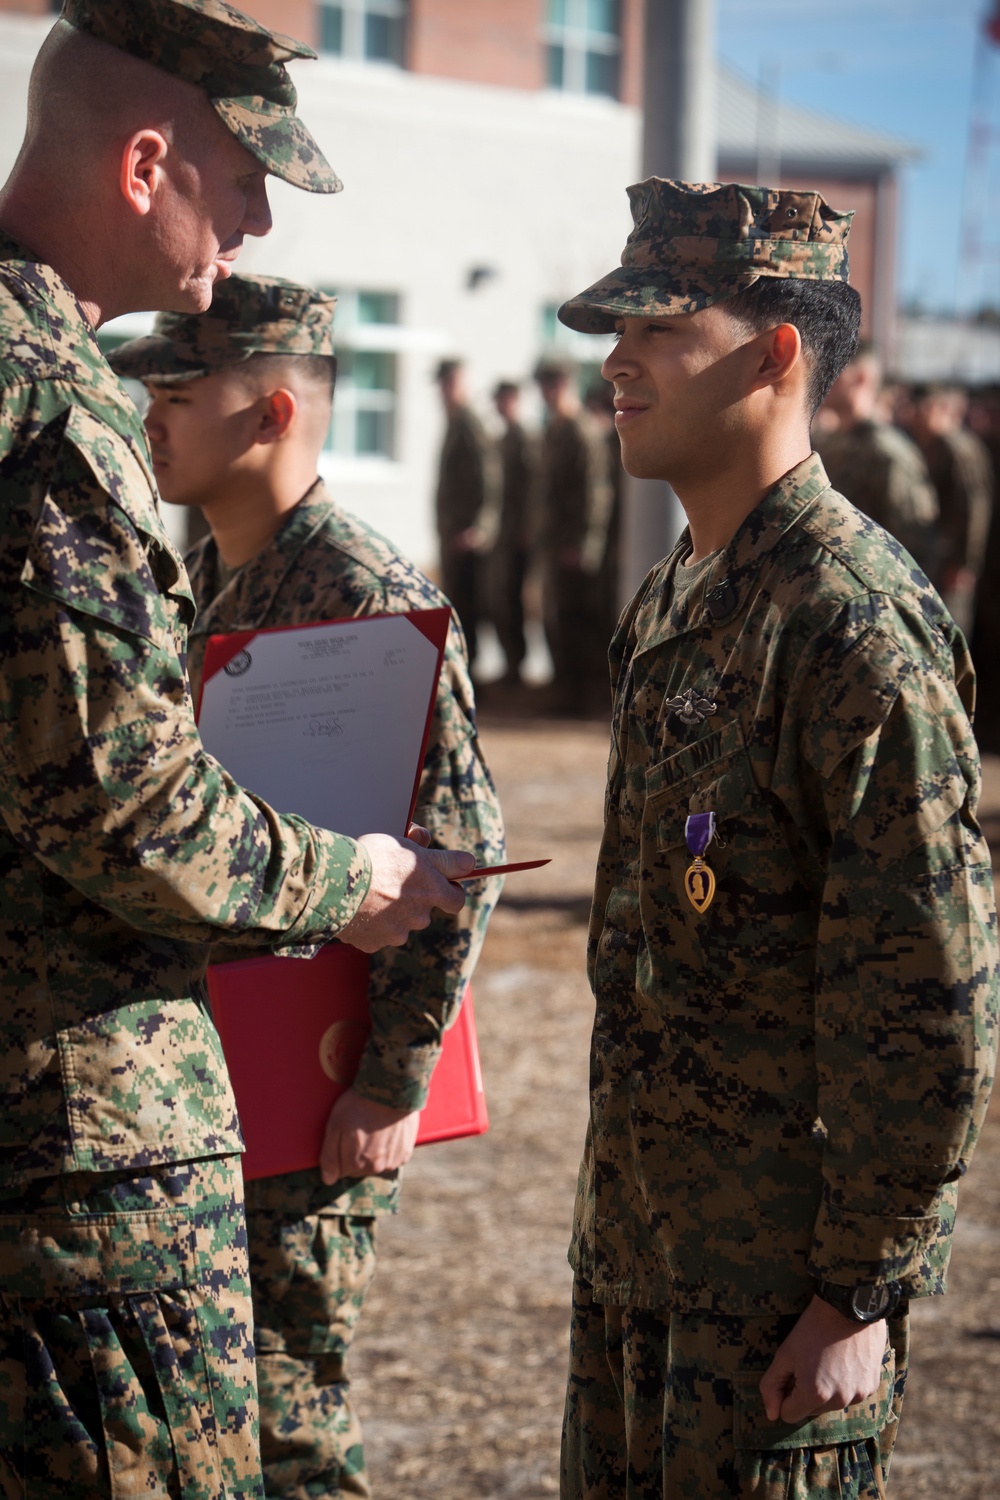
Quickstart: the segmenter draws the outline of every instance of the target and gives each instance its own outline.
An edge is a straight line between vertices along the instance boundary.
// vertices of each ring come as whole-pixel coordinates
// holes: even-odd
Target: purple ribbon
[[[696,857],[702,856],[715,835],[716,817],[714,812],[688,815],[685,825],[685,840],[690,853]]]

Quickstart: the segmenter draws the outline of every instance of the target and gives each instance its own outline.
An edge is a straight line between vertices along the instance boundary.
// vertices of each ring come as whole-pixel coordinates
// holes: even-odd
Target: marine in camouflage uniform
[[[911,432],[923,455],[939,501],[940,554],[938,572],[934,579],[952,614],[966,634],[973,633],[975,585],[983,569],[995,495],[995,478],[990,452],[980,437],[963,425],[968,402],[965,393],[954,387],[935,387],[915,390]]]
[[[883,1497],[907,1368],[908,1298],[944,1292],[957,1196],[987,1105],[996,1042],[997,936],[989,855],[975,820],[980,773],[969,721],[973,679],[965,641],[895,540],[831,489],[819,459],[807,455],[754,502],[752,489],[730,540],[694,560],[691,532],[652,571],[623,615],[610,650],[614,703],[606,808],[590,932],[588,969],[597,1004],[591,1055],[591,1109],[570,1249],[576,1279],[561,1481],[565,1498]],[[581,331],[626,330],[604,367],[623,403],[649,401],[655,327],[776,279],[846,279],[847,216],[834,213],[817,194],[651,180],[629,189],[635,225],[619,270],[563,306],[559,316]],[[868,1338],[870,1395],[798,1421],[769,1420],[765,1383],[808,1320],[829,1339]],[[713,813],[717,823],[703,858],[717,883],[714,901],[699,908],[686,894],[700,827],[688,818]],[[798,1367],[772,1400],[771,1418],[797,1402]],[[841,1314],[854,1307],[890,1315],[865,1327]],[[622,423],[623,457],[650,453]],[[759,349],[790,350],[764,321]]]
[[[294,112],[295,96],[283,60],[312,54],[214,0],[68,0],[33,72],[28,137],[0,207],[0,623],[5,657],[0,699],[0,1486],[6,1495],[74,1497],[164,1495],[200,1500],[261,1494],[251,1316],[235,1103],[201,983],[210,943],[221,935],[256,950],[309,951],[343,930],[365,904],[375,860],[359,843],[276,814],[237,786],[199,744],[185,669],[186,633],[195,609],[183,567],[160,522],[143,425],[102,355],[83,304],[42,254],[12,241],[12,223],[34,227],[55,258],[68,256],[37,203],[37,163],[50,160],[59,90],[85,70],[102,88],[86,105],[115,114],[117,80],[213,131],[200,165],[235,150],[196,88],[202,87],[260,183],[243,189],[243,215],[268,170],[306,188],[331,192],[340,184]],[[88,243],[84,232],[109,206],[96,171],[90,210],[75,179],[56,201],[79,232],[67,260],[87,272],[88,316],[97,321],[109,282],[129,284],[119,245],[114,277],[102,259],[109,226]],[[174,277],[196,234],[210,245],[209,210],[178,188],[171,200],[184,222],[141,270],[147,289]],[[152,222],[160,222],[157,177],[147,201]],[[190,167],[182,148],[166,144],[166,156]],[[264,231],[246,217],[239,233]]]
[[[537,478],[538,459],[536,443],[518,418],[519,386],[512,381],[500,381],[494,390],[493,400],[505,427],[498,443],[502,475],[502,507],[497,538],[491,560],[493,615],[499,640],[506,657],[506,679],[512,682],[518,682],[527,650],[524,613],[524,586],[531,554],[532,506]]]
[[[614,503],[609,451],[605,434],[595,416],[580,404],[574,388],[572,368],[558,361],[544,360],[536,367],[535,376],[548,410],[542,441],[538,491],[540,550],[543,568],[543,613],[547,640],[554,667],[557,701],[570,712],[585,711],[595,685],[606,705],[606,621],[601,574],[606,557]]]
[[[247,1219],[261,1406],[261,1446],[267,1496],[369,1494],[360,1426],[349,1400],[346,1357],[375,1267],[376,1218],[398,1206],[399,1172],[324,1184],[315,1170],[248,1182]],[[185,558],[198,613],[189,641],[189,672],[197,700],[207,639],[218,633],[442,606],[443,595],[383,538],[335,505],[318,479],[297,505],[275,520],[276,531],[258,553],[230,572],[211,534]],[[261,368],[261,392],[282,381],[287,359],[332,359],[334,298],[275,278],[234,276],[219,289],[208,312],[199,316],[160,315],[151,336],[125,345],[111,357],[118,373],[146,381],[155,398],[148,419],[155,460],[162,439],[168,462],[162,482],[166,499],[184,500],[184,480],[171,475],[172,438],[156,396],[191,395],[201,376],[218,382]],[[364,1096],[401,1112],[422,1109],[443,1033],[455,1018],[480,948],[500,881],[470,884],[466,908],[456,917],[440,916],[401,949],[384,949],[370,961],[371,1033],[354,1087]],[[415,814],[439,844],[469,849],[481,864],[501,862],[504,846],[498,799],[476,734],[474,699],[461,629],[452,618]],[[310,435],[289,438],[311,456]],[[211,494],[200,494],[206,517],[212,523]],[[175,443],[197,442],[189,429]],[[247,491],[246,511],[254,514],[253,492]]]
[[[937,496],[921,452],[905,433],[879,417],[877,410],[882,371],[872,350],[860,351],[839,376],[828,396],[824,407],[840,419],[832,431],[814,430],[814,447],[822,459],[832,486],[902,543],[926,575],[933,580],[937,577],[940,550],[937,531],[939,510]]]
[[[485,562],[497,539],[502,503],[502,471],[496,447],[468,402],[465,386],[465,367],[459,360],[441,360],[435,375],[448,419],[440,453],[434,510],[439,540],[442,589],[456,611],[465,634],[470,662],[475,663],[478,646],[478,624],[488,613],[485,602],[486,584]]]
[[[1000,754],[1000,653],[996,650],[1000,636],[1000,504],[995,493],[994,503],[982,568],[977,581],[973,629],[970,644],[977,675],[978,697],[976,724],[977,742],[984,753]],[[995,480],[1000,474],[1000,383],[980,388],[969,416],[974,429],[989,451]]]

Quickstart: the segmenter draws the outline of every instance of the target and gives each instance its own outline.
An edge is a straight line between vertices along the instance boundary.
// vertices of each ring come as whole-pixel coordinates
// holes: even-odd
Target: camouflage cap
[[[191,380],[235,366],[257,353],[316,356],[333,356],[333,319],[337,298],[289,281],[261,276],[234,276],[217,284],[210,309],[198,314],[159,313],[151,335],[126,342],[111,353],[108,360],[118,376],[169,383]]]
[[[846,243],[854,211],[834,211],[817,192],[772,189],[734,184],[697,184],[652,177],[627,188],[634,224],[621,258],[621,267],[560,306],[558,316],[565,325],[586,333],[611,333],[616,320],[626,316],[665,317],[695,311],[732,296],[762,277],[847,281],[849,269]]]
[[[267,29],[222,0],[63,0],[60,19],[85,32],[204,90],[226,127],[272,174],[308,191],[327,193],[338,192],[343,187],[310,133],[295,114],[297,92],[283,63],[291,59],[317,57],[312,48]]]

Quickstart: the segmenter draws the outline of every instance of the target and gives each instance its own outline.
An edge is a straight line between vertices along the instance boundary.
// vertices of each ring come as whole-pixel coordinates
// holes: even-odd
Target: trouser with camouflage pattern
[[[234,1156],[145,1168],[140,1172],[70,1174],[0,1194],[0,1493],[12,1500],[160,1500],[261,1500],[251,1311],[239,1159]]]
[[[908,1360],[908,1316],[905,1309],[889,1322],[881,1385],[875,1396],[844,1411],[826,1413],[796,1427],[767,1421],[757,1384],[796,1317],[742,1317],[596,1305],[588,1285],[578,1278],[575,1284],[568,1387],[563,1430],[561,1500],[807,1500],[884,1500],[890,1459],[897,1429]]]
[[[361,1428],[350,1402],[346,1358],[375,1269],[375,1218],[339,1216],[323,1204],[330,1195],[312,1170],[247,1183],[247,1219],[261,1411],[261,1451],[267,1500],[310,1500],[339,1495],[369,1496]]]

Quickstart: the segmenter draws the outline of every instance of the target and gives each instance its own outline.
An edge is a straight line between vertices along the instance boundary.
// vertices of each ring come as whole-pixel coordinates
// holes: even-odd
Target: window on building
[[[381,62],[403,67],[405,59],[405,27],[407,15],[407,0],[339,0],[339,4],[324,1],[319,6],[319,44],[321,52],[364,61]]]
[[[544,35],[547,51],[547,79],[550,87],[570,92],[603,95],[615,98],[619,97],[621,45],[621,0],[547,0]]]
[[[328,451],[343,457],[377,457],[392,459],[395,455],[398,376],[398,354],[395,347],[398,337],[399,297],[395,293],[357,290],[339,291],[335,325],[338,371],[333,417],[325,446]]]

